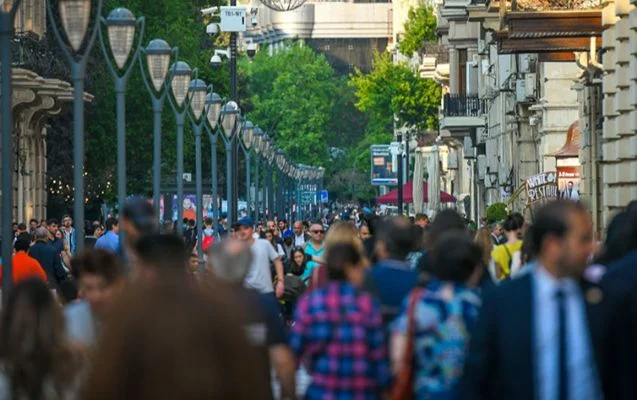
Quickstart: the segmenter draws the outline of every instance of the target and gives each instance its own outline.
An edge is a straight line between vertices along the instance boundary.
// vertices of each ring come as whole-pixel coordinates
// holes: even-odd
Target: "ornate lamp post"
[[[247,120],[243,123],[241,131],[242,141],[242,148],[244,152],[246,165],[246,208],[247,216],[252,216],[251,207],[251,193],[250,195],[251,187],[251,148],[253,141],[255,128],[251,121]]]
[[[226,147],[227,191],[226,189],[227,207],[227,212],[228,218],[227,222],[229,227],[233,224],[232,217],[234,208],[236,205],[236,198],[234,200],[232,180],[233,175],[232,166],[232,145],[235,138],[235,133],[240,114],[240,110],[238,104],[233,101],[228,101],[221,109],[221,123],[225,136],[224,138]]]
[[[91,0],[59,0],[59,15],[67,40],[64,40],[55,20],[51,2],[47,0],[47,8],[50,25],[70,67],[74,90],[73,105],[73,145],[74,219],[80,228],[84,223],[84,152],[84,82],[86,75],[86,67],[90,53],[100,30],[98,26],[94,26],[89,38],[85,40],[91,17]],[[3,132],[12,132],[11,124],[5,130],[4,123],[11,123],[11,94],[3,90],[3,101],[8,98],[9,110],[2,109]],[[3,162],[3,174],[10,173],[12,160],[10,155],[4,156],[4,149],[11,149],[11,135],[3,135],[3,139],[8,143],[3,142],[3,161],[8,164],[8,169]],[[76,252],[81,252],[84,247],[84,229],[76,229]],[[11,76],[11,63],[9,59],[5,64],[3,57],[3,73],[5,65],[9,68],[8,77],[3,74],[1,82],[10,82]],[[3,204],[12,204],[11,190],[3,191]],[[97,0],[96,15],[100,15],[102,10],[102,0]],[[8,22],[12,31],[13,28],[13,17]],[[4,263],[10,263],[10,258],[3,257]],[[9,225],[11,213],[9,219],[4,225]],[[14,8],[18,6],[19,1],[14,4]],[[5,26],[2,20],[0,26]],[[8,241],[9,247],[12,242]]]
[[[207,95],[206,100],[206,109],[207,107],[206,118],[208,122],[206,126],[211,146],[211,166],[212,188],[212,195],[213,199],[212,203],[215,235],[219,235],[219,224],[218,220],[219,216],[218,189],[218,172],[217,157],[218,135],[218,123],[221,111],[223,100],[218,94],[213,92]]]
[[[140,61],[140,68],[144,83],[150,95],[152,104],[153,116],[153,200],[155,212],[158,220],[164,218],[160,213],[161,177],[161,115],[163,106],[168,90],[166,83],[172,54],[174,58],[178,58],[178,48],[171,49],[167,42],[161,39],[153,39],[146,48],[140,50],[140,57],[146,56],[146,69],[141,59]]]
[[[260,216],[261,203],[260,198],[260,190],[259,169],[261,161],[260,162],[259,155],[261,152],[261,148],[264,134],[261,128],[257,125],[254,129],[254,142],[253,147],[257,156],[255,166],[255,194],[254,219],[255,221],[259,220]]]
[[[110,12],[106,19],[100,18],[100,23],[106,27],[112,57],[115,61],[116,67],[111,64],[106,42],[102,33],[102,29],[98,29],[100,37],[100,45],[115,85],[116,100],[117,160],[117,169],[118,181],[117,188],[120,218],[123,210],[123,206],[126,199],[126,155],[125,94],[128,80],[134,64],[138,58],[138,53],[144,35],[144,18],[135,19],[134,15],[127,8],[116,8]],[[136,27],[139,27],[138,43],[133,50]],[[124,235],[124,230],[120,230],[120,242],[123,243]],[[133,56],[129,57],[132,50]],[[126,67],[126,65],[130,57],[130,61]]]
[[[203,242],[203,205],[202,172],[201,137],[203,127],[206,122],[206,117],[202,118],[206,104],[206,96],[208,88],[203,80],[196,79],[190,82],[189,88],[190,106],[191,112],[189,115],[194,128],[195,139],[196,163],[195,176],[196,174],[196,209],[197,231],[197,247],[199,271],[203,276],[204,270],[202,240]]]
[[[188,111],[188,91],[192,75],[197,75],[197,72],[192,70],[188,64],[182,61],[178,61],[172,65],[171,70],[170,83],[172,96],[168,96],[175,115],[177,128],[177,173],[176,177],[177,189],[177,220],[179,225],[183,218],[183,175],[184,171],[183,152],[183,132],[185,121],[185,117]],[[181,229],[178,229],[178,234],[181,234]]]
[[[285,154],[283,150],[277,149],[275,158],[277,177],[277,214],[279,215],[279,219],[283,219],[284,213],[285,213],[283,195],[284,191],[283,184],[283,178],[282,169],[284,165],[285,161]]]
[[[2,247],[1,251],[2,261],[2,272],[5,277],[12,276],[13,234],[12,228],[13,212],[13,150],[12,87],[12,62],[11,43],[14,33],[14,19],[20,4],[20,0],[16,0],[8,11],[4,11],[4,7],[0,6],[0,66],[1,70],[0,77],[2,86],[0,92],[2,124],[0,128],[2,137],[2,230]],[[4,279],[2,283],[2,293],[3,301],[7,300],[12,284],[12,279]]]

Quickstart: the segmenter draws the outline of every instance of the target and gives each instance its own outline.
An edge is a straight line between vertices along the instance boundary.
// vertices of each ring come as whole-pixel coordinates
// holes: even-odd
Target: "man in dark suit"
[[[471,339],[461,386],[461,399],[569,400],[601,400],[601,388],[596,366],[596,351],[592,343],[595,336],[589,328],[588,320],[601,300],[600,289],[583,289],[579,283],[592,250],[592,224],[588,212],[580,205],[574,202],[558,201],[547,205],[538,211],[529,235],[538,261],[529,272],[485,294],[479,321]]]
[[[57,285],[66,279],[67,274],[62,265],[60,256],[59,254],[52,244],[49,243],[49,231],[45,228],[40,227],[35,230],[35,242],[28,252],[29,256],[35,258],[46,272],[48,281],[51,288],[57,288]]]

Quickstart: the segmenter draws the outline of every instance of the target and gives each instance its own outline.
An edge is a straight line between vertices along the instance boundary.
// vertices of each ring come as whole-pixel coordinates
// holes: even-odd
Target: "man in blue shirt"
[[[115,254],[119,253],[119,224],[116,218],[111,217],[106,220],[105,227],[107,232],[103,235],[96,241],[95,246],[96,249],[103,249],[111,252]]]
[[[404,298],[416,285],[418,281],[418,274],[406,260],[407,256],[416,247],[418,236],[418,227],[411,225],[408,220],[402,217],[396,217],[385,220],[377,229],[377,236],[375,246],[375,253],[379,261],[367,272],[364,285],[366,289],[380,300],[384,323],[389,324],[398,314]]]
[[[308,257],[306,268],[301,278],[306,284],[310,280],[314,268],[318,266],[317,260],[320,260],[324,252],[324,245],[325,231],[321,222],[314,222],[310,227],[310,231],[311,240],[306,244],[305,253]]]

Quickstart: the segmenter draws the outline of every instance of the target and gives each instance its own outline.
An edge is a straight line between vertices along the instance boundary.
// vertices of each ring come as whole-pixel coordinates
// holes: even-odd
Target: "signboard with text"
[[[398,179],[397,172],[393,169],[392,155],[390,145],[371,145],[371,185],[397,185]]]
[[[556,172],[545,172],[526,178],[525,184],[526,194],[526,202],[527,206],[540,201],[556,199],[558,195],[557,175]]]

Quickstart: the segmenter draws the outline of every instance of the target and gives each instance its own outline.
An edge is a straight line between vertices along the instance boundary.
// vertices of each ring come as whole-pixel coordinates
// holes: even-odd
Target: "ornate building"
[[[46,32],[46,23],[45,0],[22,0],[15,22],[15,37],[13,42],[14,66],[12,73],[13,105],[14,167],[13,201],[14,205],[14,221],[27,221],[32,218],[42,219],[46,217],[47,201],[46,162],[47,121],[50,116],[63,112],[66,104],[72,100],[72,88],[70,84],[59,79],[46,79],[32,70],[37,63],[57,64],[60,60],[46,59],[38,50]],[[8,9],[14,0],[5,0],[1,7]]]

